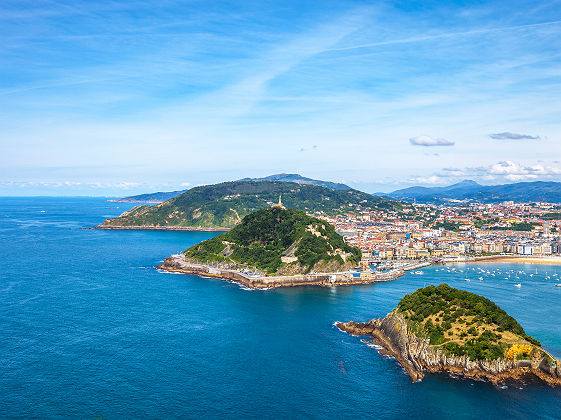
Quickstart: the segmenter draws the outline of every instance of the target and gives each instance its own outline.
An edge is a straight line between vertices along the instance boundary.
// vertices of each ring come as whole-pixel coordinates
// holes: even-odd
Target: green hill
[[[462,290],[454,289],[446,284],[442,284],[437,287],[433,286],[425,287],[405,296],[398,305],[398,309],[408,321],[409,329],[418,336],[429,338],[431,345],[440,346],[449,353],[458,356],[466,355],[472,360],[491,360],[503,357],[505,351],[514,345],[519,346],[530,344],[540,347],[540,342],[526,334],[521,325],[493,302],[481,296]]]
[[[197,263],[218,265],[229,268],[258,270],[271,274],[299,274],[312,271],[319,272],[334,272],[348,269],[357,265],[362,257],[358,248],[348,246],[340,235],[335,232],[334,227],[325,221],[306,215],[304,211],[274,207],[257,211],[247,216],[229,232],[204,241],[186,250],[184,254],[189,261]]]
[[[389,211],[393,210],[398,211],[409,204],[389,200],[351,189],[347,190],[333,190],[315,185],[303,185],[289,182],[271,181],[236,181],[192,188],[184,193],[161,204],[138,206],[116,218],[106,220],[99,227],[104,228],[112,228],[137,226],[142,227],[187,227],[210,228],[231,228],[241,221],[243,217],[258,210],[269,207],[271,202],[277,202],[281,193],[283,203],[286,207],[298,209],[319,215],[334,216],[338,214],[358,212],[362,207]]]

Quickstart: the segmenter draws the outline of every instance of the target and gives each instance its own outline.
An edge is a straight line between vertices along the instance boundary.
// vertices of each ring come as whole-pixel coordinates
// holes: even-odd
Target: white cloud
[[[425,146],[451,146],[455,144],[455,142],[446,139],[440,138],[434,138],[427,136],[423,135],[419,136],[408,139],[412,145]]]
[[[438,173],[428,176],[413,177],[409,179],[409,183],[420,184],[451,184],[460,180],[467,179],[476,179],[488,183],[502,183],[528,181],[538,180],[542,179],[547,180],[555,180],[559,181],[561,174],[561,167],[555,166],[550,166],[539,163],[531,165],[526,165],[507,160],[485,166],[466,168],[444,168]]]
[[[409,181],[413,183],[426,184],[432,184],[430,185],[438,184],[442,184],[445,180],[440,177],[440,176],[432,175],[434,176],[424,177],[415,177],[410,179]]]
[[[518,181],[528,179],[535,179],[541,176],[549,176],[561,174],[561,170],[560,168],[545,166],[541,164],[538,164],[530,166],[524,166],[511,161],[502,161],[492,165],[486,169],[484,168],[479,168],[482,169],[489,174],[503,176],[507,179],[513,181]]]

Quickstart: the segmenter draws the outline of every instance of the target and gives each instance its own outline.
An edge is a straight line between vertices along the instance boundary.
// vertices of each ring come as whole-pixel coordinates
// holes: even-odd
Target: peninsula
[[[447,372],[451,374],[479,380],[487,380],[496,385],[514,381],[541,381],[553,386],[561,386],[561,363],[541,347],[541,343],[527,334],[517,321],[488,299],[466,291],[455,289],[446,284],[422,288],[404,297],[396,308],[384,318],[362,323],[352,321],[336,324],[338,328],[353,335],[370,337],[372,343],[381,346],[381,353],[395,358],[407,372],[413,381],[421,381],[426,372]]]
[[[251,288],[265,288],[289,286],[318,285],[322,286],[360,284],[391,280],[404,273],[400,270],[363,274],[349,271],[360,263],[361,253],[359,249],[346,244],[344,240],[328,222],[310,216],[301,210],[285,209],[280,203],[272,207],[258,211],[246,216],[240,223],[228,232],[190,247],[183,254],[170,256],[157,268],[172,272],[178,272],[227,279]]]
[[[168,230],[186,229],[201,230],[223,230],[232,228],[246,216],[258,210],[267,208],[278,201],[280,195],[285,206],[319,216],[334,216],[350,214],[359,214],[362,210],[397,211],[411,208],[410,204],[378,197],[353,189],[336,190],[317,185],[265,180],[266,181],[238,181],[195,187],[158,205],[145,205],[137,206],[115,218],[107,219],[96,228],[101,229],[145,229]]]

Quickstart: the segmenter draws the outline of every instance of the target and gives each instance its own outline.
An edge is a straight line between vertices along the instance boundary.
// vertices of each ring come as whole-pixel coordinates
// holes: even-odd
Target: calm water
[[[561,273],[560,267],[505,264],[456,266],[454,270],[431,267],[386,284],[333,288],[298,288],[249,292],[227,282],[159,272],[152,267],[166,256],[211,236],[205,233],[100,231],[83,229],[131,207],[101,199],[0,198],[0,415],[4,417],[159,418],[184,417],[287,418],[354,418],[360,416],[383,418],[561,418],[561,391],[538,385],[497,390],[489,384],[453,380],[443,376],[428,376],[423,383],[412,384],[396,363],[333,327],[334,320],[365,320],[386,315],[403,295],[425,285],[445,282],[487,296],[509,312],[552,353],[561,356],[561,288],[553,287]]]

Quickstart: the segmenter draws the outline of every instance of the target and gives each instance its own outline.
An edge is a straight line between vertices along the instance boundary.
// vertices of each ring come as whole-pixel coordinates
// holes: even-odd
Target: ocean
[[[334,288],[309,287],[251,291],[225,281],[160,272],[154,268],[161,260],[215,234],[198,232],[108,231],[84,229],[131,208],[132,204],[110,203],[102,198],[0,198],[0,417],[49,418],[321,418],[459,418],[561,418],[561,390],[535,383],[498,389],[488,383],[453,379],[445,375],[427,375],[422,383],[413,383],[394,360],[379,355],[376,350],[332,326],[335,321],[363,321],[385,316],[404,295],[426,285],[445,283],[487,296],[516,318],[529,334],[539,339],[547,350],[561,358],[561,288],[553,286],[561,281],[561,266],[502,263],[427,267],[388,283]]]

